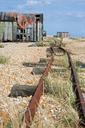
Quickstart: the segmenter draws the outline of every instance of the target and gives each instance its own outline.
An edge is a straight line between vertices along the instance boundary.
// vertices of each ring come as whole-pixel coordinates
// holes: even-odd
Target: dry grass
[[[7,97],[3,94],[3,98],[0,97],[0,104],[1,102],[0,109],[0,116],[2,120],[2,127],[0,128],[20,128],[20,127],[22,123],[22,119],[24,114],[27,107],[28,99],[26,103],[25,104],[21,98],[21,101],[17,100],[19,99],[13,98],[15,99]],[[4,111],[3,109],[4,106]]]
[[[72,105],[73,104],[75,100],[75,98],[72,88],[72,83],[70,81],[70,72],[65,73],[64,71],[64,73],[60,72],[53,72],[49,73],[49,74],[47,78],[45,78],[46,92],[49,94],[51,94],[57,97],[57,98],[69,101]]]
[[[15,106],[10,100],[9,102],[10,99],[4,95],[3,96],[3,97],[0,101],[1,104],[0,107],[3,105],[5,106],[4,111],[5,115],[7,112],[7,118],[6,116],[7,120],[7,122],[5,119],[2,113],[1,117],[3,118],[3,128],[19,128],[19,124],[18,115],[18,111]],[[1,111],[2,111],[2,110],[1,109]]]
[[[67,69],[68,65],[69,67],[68,60],[66,53],[65,55],[60,56],[56,56],[54,59],[56,60],[54,60],[54,64],[62,67],[66,67]]]
[[[4,64],[8,62],[8,58],[4,56],[0,56],[0,64]]]
[[[52,46],[56,45],[56,46],[60,44],[60,38],[52,37],[44,37],[43,41],[38,43],[39,45],[37,46]],[[56,42],[55,43],[55,41],[56,41]]]
[[[67,81],[63,78],[61,78],[61,72],[60,75],[55,73],[54,75],[54,73],[50,73],[46,79],[45,78],[45,83],[46,91],[48,95],[53,95],[55,99],[55,96],[58,103],[59,102],[62,107],[63,111],[64,112],[60,112],[59,117],[60,115],[59,121],[58,119],[55,125],[56,128],[77,128],[78,126],[77,121],[78,123],[78,115],[76,111],[74,110],[76,109],[73,109],[75,102],[75,97],[73,91],[71,82],[69,80],[69,75],[67,75],[68,79]]]
[[[0,44],[0,48],[4,48],[4,45],[2,44]]]
[[[84,63],[80,61],[75,61],[75,65],[77,73],[79,79],[80,85],[82,90],[85,91],[85,63]]]

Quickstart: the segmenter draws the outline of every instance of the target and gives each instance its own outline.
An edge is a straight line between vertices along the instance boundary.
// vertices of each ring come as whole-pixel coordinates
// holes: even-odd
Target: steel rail
[[[76,95],[76,98],[77,102],[76,103],[78,107],[79,114],[80,120],[81,118],[81,122],[85,127],[85,100],[82,94],[83,94],[81,89],[78,77],[76,71],[75,67],[72,61],[72,59],[69,53],[67,52],[69,63],[71,65],[69,65],[71,69],[71,76],[73,85],[73,89]]]
[[[76,70],[71,57],[69,52],[63,48],[62,47],[58,47],[62,50],[63,50],[64,53],[67,53],[69,64],[70,69],[71,67],[71,75],[73,86],[73,90],[76,95],[76,105],[78,108],[77,109],[79,112],[80,123],[85,126],[85,100],[83,96],[83,93],[81,89],[79,81],[78,76],[76,72]]]
[[[30,126],[34,117],[35,113],[36,113],[40,98],[42,96],[44,89],[44,79],[43,78],[47,76],[49,71],[50,71],[54,58],[53,60],[53,56],[52,56],[48,63],[47,68],[45,68],[45,69],[42,76],[41,77],[38,84],[35,92],[34,95],[33,95],[31,100],[29,104],[28,105],[27,109],[25,113],[23,121],[22,128],[30,128]]]

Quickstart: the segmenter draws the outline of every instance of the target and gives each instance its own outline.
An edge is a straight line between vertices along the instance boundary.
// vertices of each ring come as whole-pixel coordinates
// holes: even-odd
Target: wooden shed
[[[7,13],[1,12],[0,15],[0,41],[5,41],[3,42],[8,41],[12,41],[10,42],[15,41],[24,41],[28,42],[33,41],[31,42],[41,41],[43,38],[43,14],[22,14],[26,16],[26,17],[30,15],[31,18],[31,15],[34,16],[35,20],[35,22],[32,22],[34,23],[28,25],[25,29],[23,29],[18,26],[16,21],[14,17],[10,16],[12,17],[10,17],[9,13]]]
[[[69,32],[57,32],[57,37],[64,38],[68,38],[69,36]]]

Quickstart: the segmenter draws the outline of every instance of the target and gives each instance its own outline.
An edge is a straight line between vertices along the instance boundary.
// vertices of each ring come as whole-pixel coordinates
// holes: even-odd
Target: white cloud
[[[38,5],[36,4],[41,4],[41,1],[35,0],[27,0],[27,1],[26,5],[31,6]]]
[[[17,5],[17,10],[20,11],[24,11],[22,10],[29,7],[33,7],[36,6],[34,7],[39,6],[47,6],[53,3],[54,2],[56,1],[54,0],[25,0],[27,1],[23,4],[21,4]]]
[[[48,5],[52,3],[52,1],[55,1],[53,0],[27,0],[27,4],[28,6],[41,5]]]

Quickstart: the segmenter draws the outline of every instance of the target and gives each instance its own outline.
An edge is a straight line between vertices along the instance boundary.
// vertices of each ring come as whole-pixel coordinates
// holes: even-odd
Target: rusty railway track
[[[33,95],[31,100],[24,115],[23,124],[22,123],[22,128],[30,128],[30,126],[37,110],[37,109],[41,95],[43,94],[44,88],[44,81],[43,77],[47,76],[49,71],[50,71],[53,61],[54,61],[53,54],[56,55],[55,50],[56,52],[56,47],[51,47],[50,46],[51,54],[51,58],[48,63],[47,68],[46,67],[40,79],[35,92],[34,95]],[[63,52],[67,54],[68,58],[69,66],[71,70],[71,75],[73,86],[73,90],[76,96],[77,106],[78,106],[79,116],[81,120],[81,122],[85,127],[85,100],[83,96],[83,94],[80,87],[79,82],[75,68],[74,64],[73,63],[71,58],[70,53],[61,47],[57,47],[58,48],[63,51]]]
[[[76,96],[76,104],[78,112],[79,112],[80,124],[84,126],[85,128],[85,98],[83,96],[83,91],[81,89],[78,77],[76,71],[76,70],[71,57],[69,52],[63,48],[61,47],[58,48],[60,49],[65,53],[67,54],[68,58],[69,66],[71,70],[71,78],[73,86],[73,90]]]
[[[85,126],[85,98],[83,97],[83,93],[81,89],[78,77],[76,71],[75,67],[73,63],[70,55],[68,51],[67,53],[69,62],[69,65],[71,69],[71,75],[73,86],[73,90],[76,96],[76,104],[78,108],[77,108],[79,112],[79,116],[81,120],[80,123]]]
[[[51,56],[51,58],[48,63],[47,68],[46,67],[40,79],[35,92],[34,95],[33,95],[31,100],[29,104],[25,113],[23,123],[22,128],[30,128],[30,126],[31,124],[37,109],[41,95],[43,94],[44,88],[44,79],[43,78],[47,76],[49,71],[50,71],[54,58],[53,60],[53,56]]]

